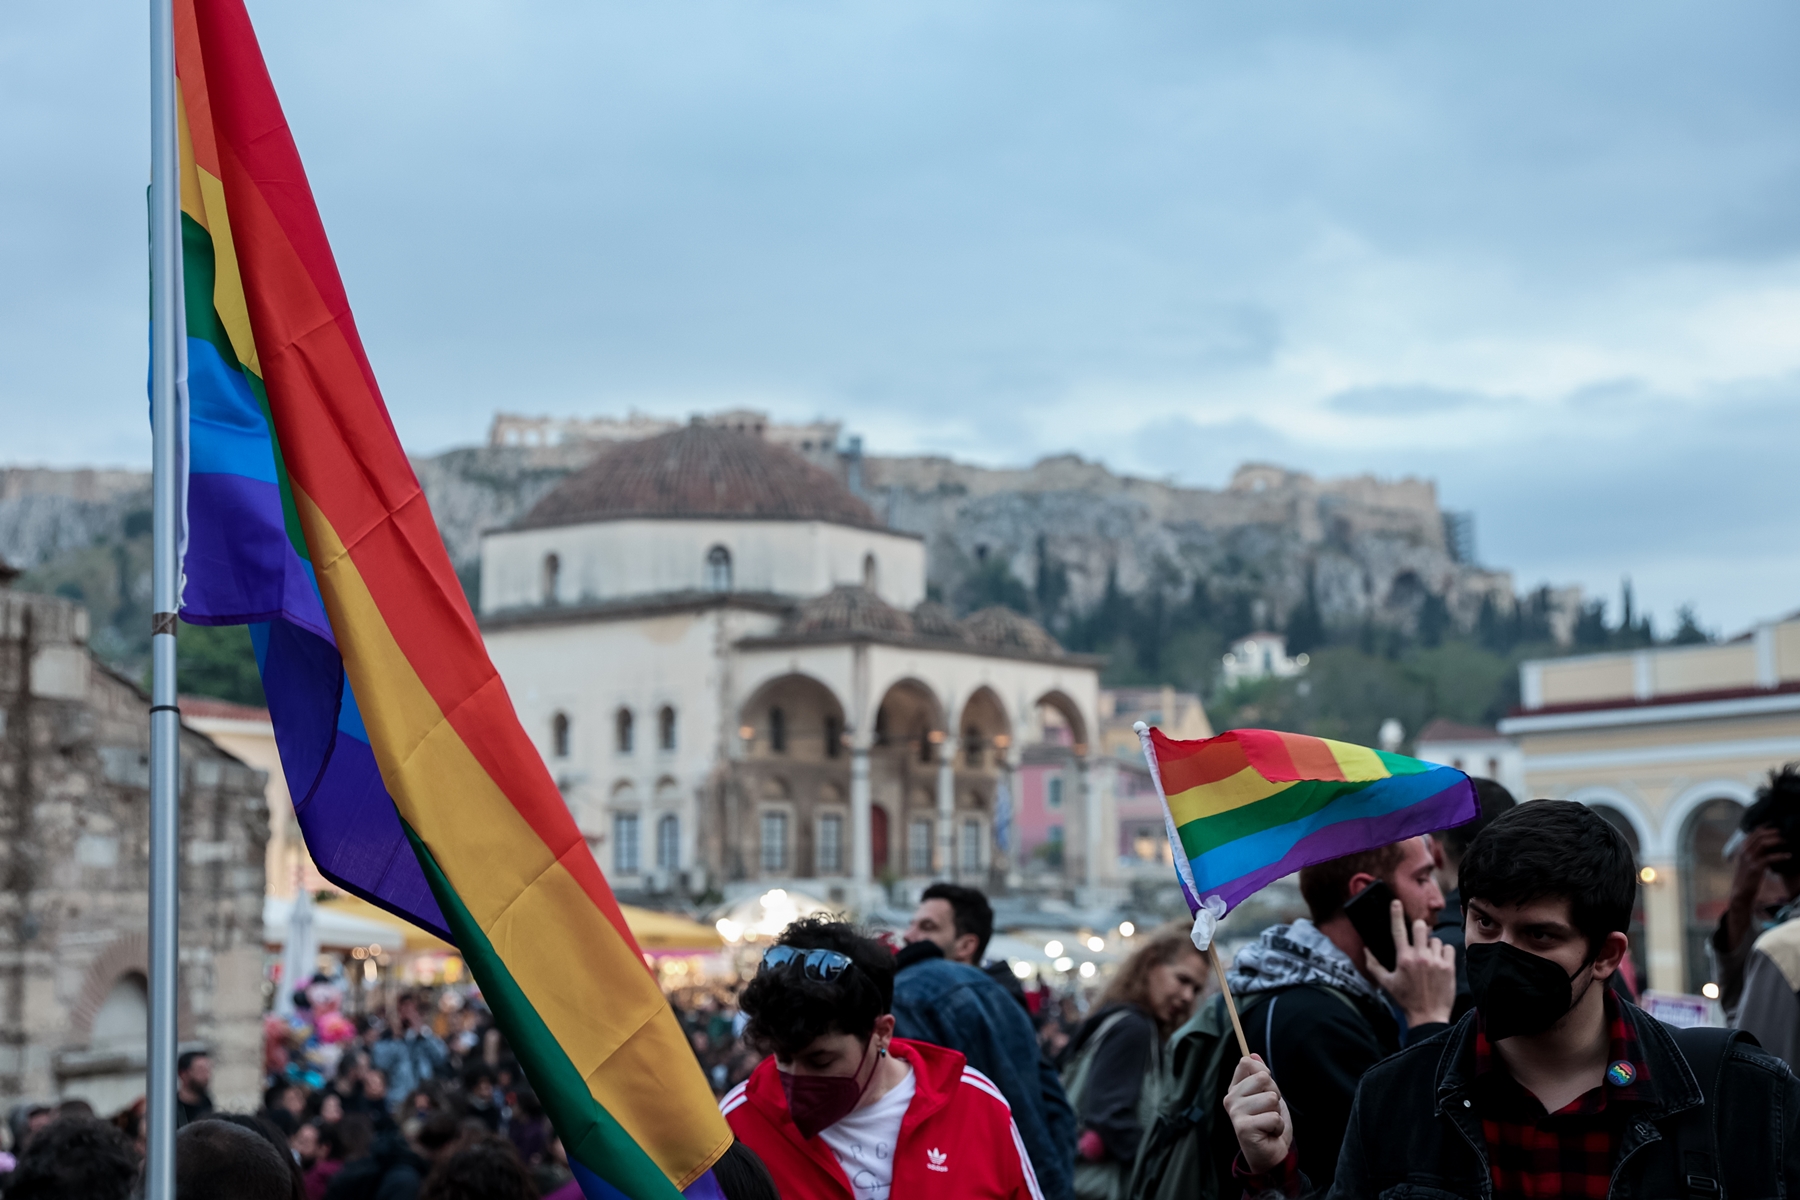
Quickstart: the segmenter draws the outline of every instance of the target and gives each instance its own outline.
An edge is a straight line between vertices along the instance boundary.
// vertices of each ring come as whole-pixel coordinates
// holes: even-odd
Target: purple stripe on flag
[[[330,642],[334,640],[311,577],[287,537],[278,485],[232,474],[196,473],[189,476],[190,539],[184,567],[187,577],[183,600],[182,618],[192,624],[225,625],[285,619]]]
[[[1470,817],[1459,810],[1460,791],[1471,805],[1474,801],[1473,785],[1462,775],[1455,784],[1427,800],[1391,812],[1336,823],[1303,837],[1279,860],[1207,890],[1222,897],[1230,909],[1270,883],[1310,865],[1439,830]],[[1448,806],[1452,819],[1445,819]]]
[[[341,729],[339,718],[345,680],[341,659],[335,647],[285,621],[255,626],[252,631],[279,751],[300,827],[315,863],[328,880],[448,941],[454,941],[401,824],[369,745]]]
[[[612,1186],[584,1164],[571,1157],[567,1163],[580,1186],[585,1200],[631,1200],[627,1194]],[[713,1172],[709,1170],[683,1190],[682,1195],[688,1200],[726,1200],[724,1193]]]

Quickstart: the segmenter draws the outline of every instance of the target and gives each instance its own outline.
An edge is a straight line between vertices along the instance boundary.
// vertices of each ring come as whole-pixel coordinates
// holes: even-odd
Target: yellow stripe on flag
[[[1342,772],[1344,780],[1350,782],[1368,782],[1388,778],[1391,773],[1374,750],[1361,746],[1328,739],[1320,739],[1330,749]]]
[[[690,1168],[696,1142],[709,1145],[717,1131],[694,1127],[695,1113],[717,1113],[701,1073],[658,1069],[692,1053],[660,991],[613,926],[523,818],[447,721],[397,643],[350,555],[317,505],[296,485],[294,495],[344,660],[386,786],[402,816],[432,851],[445,876],[594,1096],[666,1173],[676,1177]],[[645,1078],[660,1078],[665,1086],[646,1090]],[[583,842],[569,852],[590,853]]]
[[[1290,782],[1270,782],[1249,766],[1222,780],[1192,788],[1168,798],[1169,809],[1177,826],[1223,813],[1268,798],[1292,786]]]

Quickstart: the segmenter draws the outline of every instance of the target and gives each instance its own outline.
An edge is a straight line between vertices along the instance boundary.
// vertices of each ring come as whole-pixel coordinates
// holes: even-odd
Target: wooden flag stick
[[[1209,944],[1208,955],[1217,974],[1230,1018],[1243,1057],[1248,1058],[1251,1054],[1234,1000],[1227,981],[1225,970],[1214,943]]]

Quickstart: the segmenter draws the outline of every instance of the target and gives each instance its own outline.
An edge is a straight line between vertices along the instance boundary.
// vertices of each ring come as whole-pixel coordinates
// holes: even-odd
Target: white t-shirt
[[[875,1102],[846,1116],[818,1134],[830,1148],[850,1181],[855,1200],[889,1200],[893,1170],[894,1153],[904,1116],[915,1093],[915,1076],[910,1067],[904,1080]]]

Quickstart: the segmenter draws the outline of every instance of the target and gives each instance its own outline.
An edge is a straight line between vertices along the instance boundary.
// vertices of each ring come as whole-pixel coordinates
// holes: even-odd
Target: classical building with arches
[[[1500,733],[1518,740],[1528,795],[1579,800],[1595,807],[1625,833],[1645,869],[1640,908],[1643,956],[1650,987],[1695,994],[1713,980],[1705,946],[1725,907],[1733,869],[1722,853],[1755,789],[1772,768],[1800,758],[1800,617],[1761,624],[1730,642],[1525,662],[1521,667],[1521,709],[1500,724]]]
[[[62,598],[11,591],[0,571],[0,1104],[84,1099],[107,1118],[145,1094],[148,955],[148,695],[89,655],[87,610]],[[262,911],[269,818],[262,775],[192,727],[185,712],[180,744],[180,965],[176,1018],[181,1048],[208,1050],[215,1059],[214,1096],[223,1108],[250,1109],[260,1098],[264,948]]]
[[[1042,627],[1009,609],[990,608],[961,619],[926,596],[924,543],[888,528],[832,474],[756,434],[697,422],[657,436],[618,445],[556,487],[518,523],[483,538],[479,618],[491,656],[606,873],[619,891],[732,890],[792,883],[853,905],[872,902],[878,882],[947,877],[985,883],[1004,877],[1008,864],[996,840],[996,814],[1008,809],[1022,747],[1049,740],[1067,744],[1081,770],[1077,801],[1086,832],[1066,861],[1072,889],[1107,884],[1115,855],[1084,853],[1107,823],[1107,798],[1085,781],[1096,727],[1099,659],[1067,653]]]

